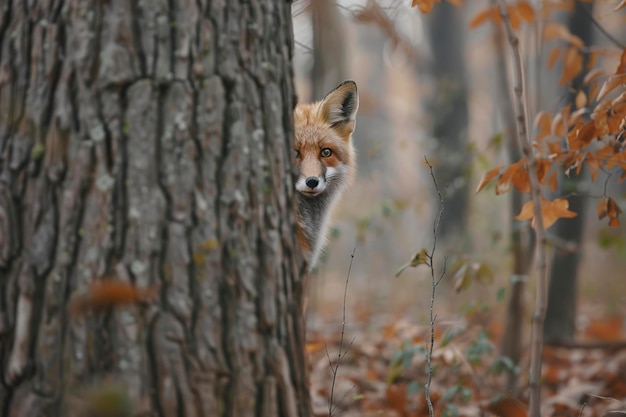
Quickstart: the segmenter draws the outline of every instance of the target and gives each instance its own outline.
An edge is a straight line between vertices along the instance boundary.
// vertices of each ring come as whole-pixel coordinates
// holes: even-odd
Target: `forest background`
[[[516,174],[522,158],[516,137],[516,66],[497,2],[440,1],[295,2],[294,11],[296,88],[302,101],[317,99],[345,77],[358,82],[361,102],[354,139],[359,153],[359,179],[342,204],[327,255],[313,278],[308,315],[310,349],[318,354],[320,370],[327,356],[315,337],[336,328],[344,303],[347,264],[351,264],[346,306],[356,345],[377,329],[385,328],[385,337],[413,336],[412,347],[428,341],[431,270],[424,266],[395,272],[418,259],[419,251],[433,244],[433,224],[439,213],[437,191],[444,193],[445,207],[438,232],[440,254],[447,267],[436,297],[436,334],[447,343],[459,333],[471,330],[449,354],[467,357],[484,336],[496,367],[507,356],[516,364],[504,363],[526,382],[531,321],[537,290],[534,235],[530,227],[532,205],[521,206],[530,199],[528,174],[522,179]],[[524,93],[530,138],[539,162],[543,197],[563,207],[544,208],[546,272],[550,290],[543,334],[547,352],[563,362],[544,364],[542,381],[548,380],[555,397],[542,407],[543,413],[583,413],[589,395],[624,396],[622,388],[612,393],[606,386],[623,385],[612,380],[603,388],[585,386],[600,377],[597,368],[581,377],[576,366],[568,372],[560,368],[590,354],[609,367],[624,338],[623,270],[626,265],[626,240],[619,217],[624,201],[622,144],[624,124],[622,73],[624,69],[624,2],[588,1],[508,2],[508,19],[518,37],[525,78]],[[617,105],[611,134],[592,131],[579,147],[581,120],[598,127],[601,111],[594,109],[608,97]],[[404,416],[427,411],[426,403],[419,404],[387,387],[382,401]],[[460,376],[451,372],[439,393],[460,403],[465,383],[451,382]],[[468,361],[465,378],[477,381],[475,357]],[[396,361],[407,346],[407,341],[396,340]],[[407,378],[408,391],[419,391],[419,381]],[[439,189],[434,188],[428,163],[433,165]],[[501,387],[515,388],[511,373]],[[326,391],[320,387],[320,408]],[[440,413],[459,413],[442,407]]]

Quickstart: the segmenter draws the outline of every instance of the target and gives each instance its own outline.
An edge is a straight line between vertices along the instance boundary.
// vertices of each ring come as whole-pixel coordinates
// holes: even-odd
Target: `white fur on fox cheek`
[[[348,170],[347,166],[343,164],[340,164],[336,167],[330,167],[332,166],[327,167],[326,172],[326,178],[328,179],[332,179],[337,176],[341,177],[346,174],[347,174]]]

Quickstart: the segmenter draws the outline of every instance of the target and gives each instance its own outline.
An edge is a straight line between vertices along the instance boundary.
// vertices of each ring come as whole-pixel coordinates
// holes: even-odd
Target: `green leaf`
[[[423,389],[422,385],[416,381],[412,381],[408,384],[407,389],[407,396],[410,397],[414,396]]]
[[[459,410],[458,408],[455,404],[451,403],[447,403],[442,413],[442,417],[458,417],[459,415]]]
[[[502,287],[498,289],[497,294],[496,296],[498,301],[502,301],[505,299],[506,293],[506,288],[504,287]]]
[[[406,264],[402,265],[396,272],[395,277],[397,277],[408,267],[416,267],[423,264],[429,265],[429,260],[428,253],[426,249],[422,249],[421,251],[415,254],[411,261]]]
[[[477,268],[475,274],[475,279],[479,282],[485,284],[491,284],[494,280],[494,276],[493,272],[486,263],[480,263]]]

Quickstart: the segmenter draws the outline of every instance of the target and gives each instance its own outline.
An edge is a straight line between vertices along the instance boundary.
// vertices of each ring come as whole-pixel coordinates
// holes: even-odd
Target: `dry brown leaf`
[[[547,112],[539,112],[536,117],[534,123],[535,128],[538,132],[535,140],[538,142],[544,138],[550,135],[551,131],[551,114]]]
[[[432,9],[436,1],[438,2],[441,0],[412,0],[412,7],[416,7],[417,6],[421,13],[429,13]]]
[[[571,44],[576,48],[580,48],[584,47],[584,43],[579,37],[572,34],[566,26],[560,23],[556,22],[549,22],[544,26],[543,37],[546,42],[552,40],[558,39],[559,40],[563,40]]]
[[[549,55],[547,65],[549,69],[552,69],[555,65],[562,51],[562,47],[561,46],[557,46],[552,49],[552,50]]]
[[[571,218],[577,216],[577,213],[568,210],[569,204],[568,200],[564,199],[556,199],[552,201],[548,200],[542,198],[541,205],[541,209],[544,229],[548,229],[550,227],[560,218]],[[534,210],[533,203],[532,200],[527,202],[523,205],[519,215],[514,218],[517,220],[532,220],[531,226],[535,228]]]
[[[620,208],[617,204],[613,198],[609,197],[607,203],[607,214],[609,218],[617,218],[622,212]]]
[[[568,142],[571,150],[581,149],[589,144],[596,136],[596,128],[594,120],[588,120],[582,127],[573,129],[568,136]]]
[[[615,70],[615,74],[619,74],[626,73],[626,48],[623,49],[620,59],[620,62],[616,71]]]
[[[484,174],[479,183],[476,190],[476,193],[480,192],[489,182],[499,174],[501,166],[500,168],[498,165],[498,167],[491,169]]]
[[[521,160],[509,166],[503,173],[499,179],[496,186],[496,194],[499,195],[505,193],[509,191],[511,187],[511,181],[514,173],[522,167],[522,164],[525,164],[525,158],[522,158]]]
[[[595,51],[591,51],[587,56],[588,60],[587,61],[587,71],[590,71],[596,68],[597,64],[598,56],[599,54]]]
[[[595,68],[588,71],[583,80],[583,85],[587,85],[595,80],[599,77],[603,75],[604,75],[604,71],[599,68]]]
[[[528,413],[526,405],[519,401],[513,398],[507,397],[498,400],[487,405],[484,409],[485,410],[499,417],[528,417]]]
[[[626,74],[615,74],[610,76],[604,83],[601,88],[597,96],[596,100],[599,101],[603,99],[609,93],[619,86],[626,83]]]
[[[525,169],[517,169],[512,176],[511,181],[514,187],[520,192],[530,192],[531,188],[530,185],[530,181],[528,171]]]
[[[520,28],[521,24],[521,20],[518,14],[517,9],[512,6],[508,6],[506,7],[509,17],[509,21],[511,25],[512,28],[516,30]]]
[[[587,97],[584,91],[580,89],[576,95],[575,100],[576,108],[580,109],[585,107],[587,103]]]
[[[494,12],[494,8],[493,7],[489,7],[479,12],[470,20],[469,25],[468,25],[470,29],[473,29],[483,24],[492,18],[493,12]]]
[[[566,50],[563,60],[563,71],[559,83],[562,86],[566,85],[582,72],[583,68],[583,57],[579,52],[577,48],[572,46]]]
[[[552,121],[551,128],[551,134],[554,136],[559,137],[563,137],[565,134],[565,123],[563,119],[563,115],[562,113],[557,113]]]
[[[533,23],[535,16],[535,12],[533,6],[527,1],[523,0],[517,3],[516,8],[518,13],[522,19],[529,23]]]

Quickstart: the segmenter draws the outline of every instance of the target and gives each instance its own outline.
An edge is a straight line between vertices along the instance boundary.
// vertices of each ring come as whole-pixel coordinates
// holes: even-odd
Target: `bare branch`
[[[338,369],[343,359],[354,342],[353,338],[345,352],[343,352],[343,344],[345,332],[346,314],[346,304],[348,283],[355,254],[357,248],[354,248],[351,257],[345,283],[343,302],[343,312],[339,350],[337,357],[337,362],[333,368],[332,363],[327,347],[326,352],[331,370],[332,374],[332,381],[328,404],[328,413],[329,417],[332,417],[334,409],[333,404],[334,391]]]
[[[436,250],[439,227],[444,211],[444,194],[442,194],[435,176],[433,168],[425,155],[424,159],[429,168],[436,192],[439,198],[439,212],[433,224],[433,245],[430,254],[426,254],[429,261],[428,265],[431,273],[431,295],[429,312],[430,338],[428,348],[426,353],[427,367],[427,382],[425,385],[425,395],[430,417],[434,417],[434,409],[430,395],[433,369],[432,366],[432,356],[434,348],[434,340],[436,316],[434,313],[434,304],[437,286],[445,275],[447,258],[444,259],[443,271],[437,279],[435,276],[435,271],[434,258]]]

